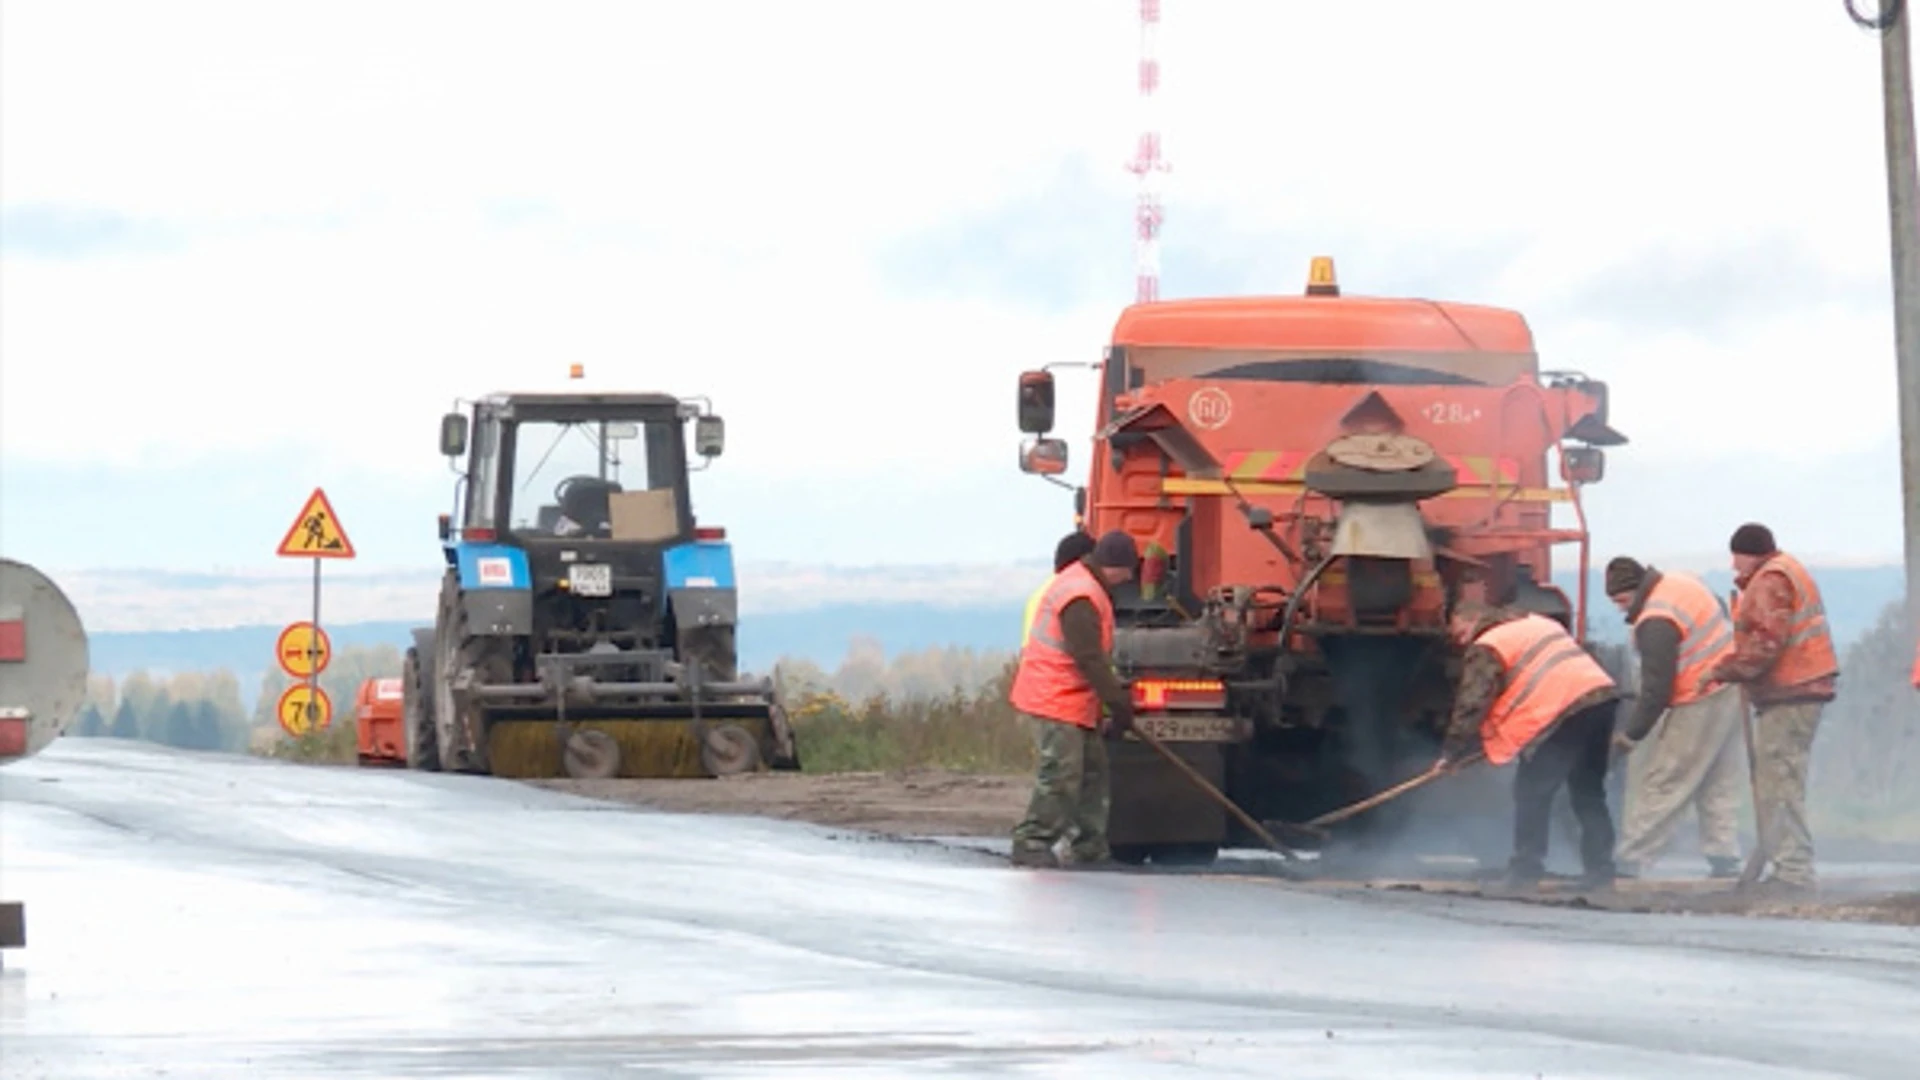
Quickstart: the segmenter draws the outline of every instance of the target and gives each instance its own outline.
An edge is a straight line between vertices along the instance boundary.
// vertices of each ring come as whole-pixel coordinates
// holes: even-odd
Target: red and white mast
[[[1134,159],[1125,166],[1139,178],[1135,217],[1136,231],[1136,302],[1151,302],[1159,298],[1159,264],[1158,237],[1163,215],[1155,175],[1169,170],[1169,165],[1162,159],[1157,117],[1157,91],[1161,77],[1156,46],[1157,29],[1160,19],[1160,0],[1140,0],[1140,47],[1138,85],[1142,114],[1142,128]]]

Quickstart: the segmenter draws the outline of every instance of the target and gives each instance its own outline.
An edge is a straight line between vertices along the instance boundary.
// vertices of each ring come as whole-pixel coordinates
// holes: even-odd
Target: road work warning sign
[[[283,557],[301,557],[351,559],[355,557],[354,549],[323,490],[316,487],[275,553]]]

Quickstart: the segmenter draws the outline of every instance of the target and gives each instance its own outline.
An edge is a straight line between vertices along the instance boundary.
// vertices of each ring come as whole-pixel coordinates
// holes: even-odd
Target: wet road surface
[[[297,766],[93,740],[68,740],[0,772],[0,898],[26,901],[28,947],[7,954],[0,978],[0,1075],[11,1077],[457,1077],[1012,1076],[1911,1077],[1920,1054],[1920,933],[1908,927],[1604,914],[1417,894],[1330,895],[1259,877],[1041,873],[1010,870],[989,854],[756,819],[666,815],[477,778]]]

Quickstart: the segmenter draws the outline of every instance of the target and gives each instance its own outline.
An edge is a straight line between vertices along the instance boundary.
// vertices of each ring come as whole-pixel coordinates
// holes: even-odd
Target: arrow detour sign
[[[311,622],[303,620],[288,625],[280,634],[275,647],[276,658],[282,670],[294,679],[305,679],[325,671],[330,660],[331,650],[330,639],[324,630],[317,627]]]

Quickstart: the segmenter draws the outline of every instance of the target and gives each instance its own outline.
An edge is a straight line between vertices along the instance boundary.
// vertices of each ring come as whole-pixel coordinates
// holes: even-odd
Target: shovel
[[[1350,819],[1425,786],[1448,773],[1437,764],[1426,771],[1382,791],[1344,807],[1320,815],[1304,823],[1271,823],[1281,828],[1324,837],[1328,826]],[[1459,761],[1457,767],[1476,763],[1484,757],[1484,751],[1475,751]]]

